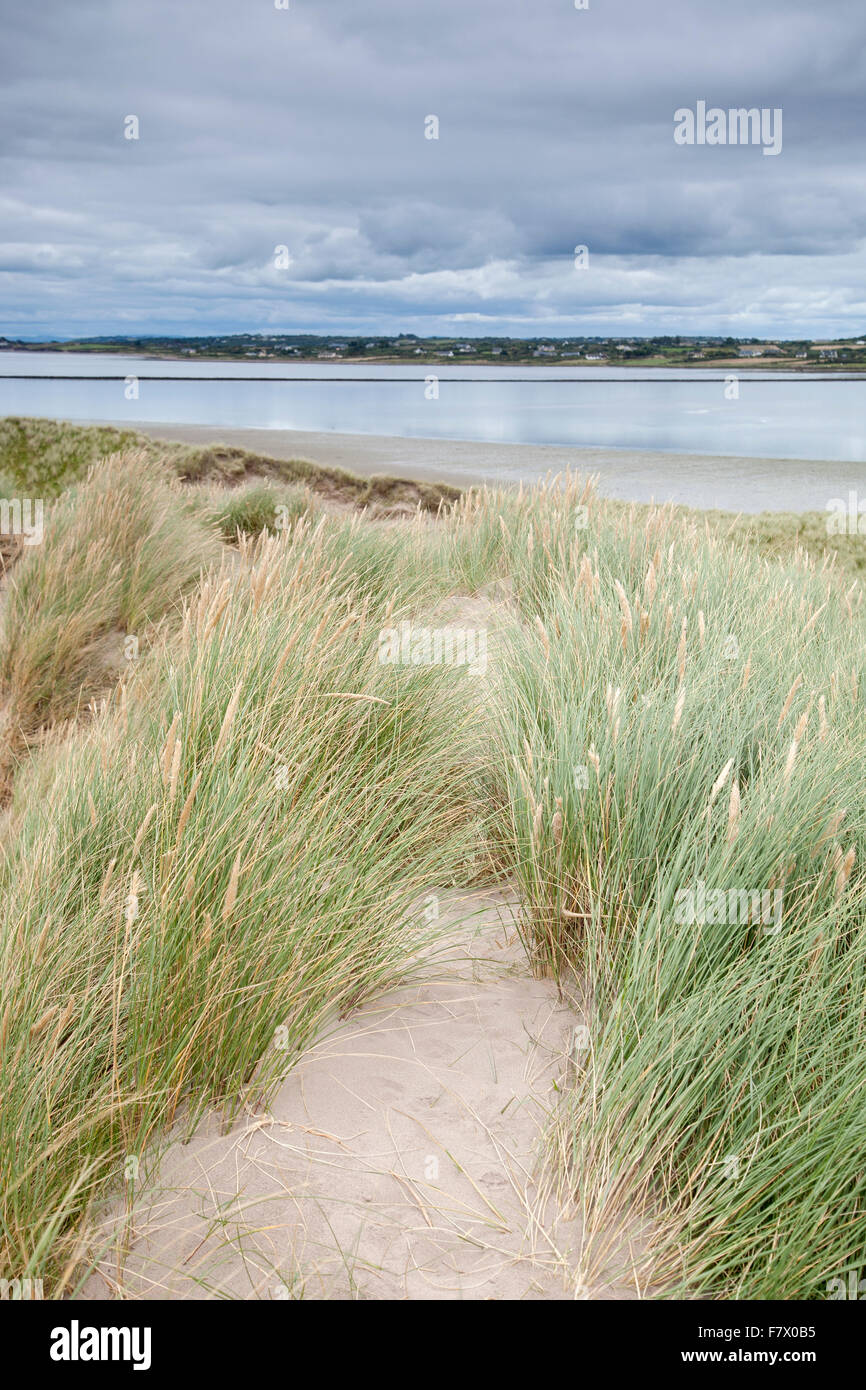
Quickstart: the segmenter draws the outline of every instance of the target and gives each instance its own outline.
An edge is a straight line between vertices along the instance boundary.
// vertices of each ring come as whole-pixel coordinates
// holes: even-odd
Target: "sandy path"
[[[569,1067],[581,1014],[550,980],[533,979],[517,931],[517,896],[491,888],[435,894],[421,905],[435,934],[410,965],[406,983],[380,996],[334,1027],[304,1054],[279,1088],[268,1111],[246,1114],[227,1135],[212,1114],[188,1143],[169,1142],[156,1179],[138,1191],[131,1212],[120,1202],[109,1212],[96,1242],[102,1256],[82,1293],[83,1298],[390,1299],[635,1298],[635,1290],[601,1269],[588,1284],[580,1266],[582,1229],[536,1181],[543,1135]],[[436,612],[439,620],[489,628],[492,662],[477,687],[480,705],[489,701],[504,624],[514,620],[505,602],[480,596],[446,599]]]
[[[552,1200],[544,1201],[532,1180],[540,1131],[557,1095],[553,1084],[563,1078],[578,1016],[549,982],[531,979],[515,929],[514,901],[497,890],[439,899],[441,940],[410,983],[367,1005],[314,1046],[285,1080],[266,1113],[245,1117],[223,1136],[214,1117],[186,1144],[169,1145],[157,1183],[135,1202],[128,1257],[108,1247],[83,1297],[284,1299],[296,1297],[398,1299],[628,1297],[578,1287],[579,1225],[558,1219]]]

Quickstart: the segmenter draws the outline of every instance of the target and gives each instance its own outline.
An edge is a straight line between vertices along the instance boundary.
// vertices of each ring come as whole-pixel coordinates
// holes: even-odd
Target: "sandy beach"
[[[565,469],[598,474],[600,493],[614,498],[639,501],[671,501],[688,506],[754,513],[765,511],[824,511],[832,498],[846,498],[849,490],[866,487],[866,464],[861,462],[702,455],[698,454],[429,439],[313,431],[219,427],[115,420],[90,421],[132,427],[154,438],[192,443],[219,442],[280,458],[302,457],[365,475],[381,473],[457,484],[530,482]]]

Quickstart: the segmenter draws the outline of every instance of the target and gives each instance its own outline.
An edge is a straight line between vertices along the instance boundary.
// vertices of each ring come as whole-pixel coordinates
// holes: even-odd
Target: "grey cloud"
[[[438,331],[477,313],[478,331],[605,331],[629,320],[635,333],[691,323],[693,331],[822,333],[861,330],[866,202],[862,142],[866,17],[860,0],[818,6],[811,0],[732,0],[724,6],[690,0],[594,0],[580,13],[563,0],[443,0],[419,6],[400,0],[295,0],[287,13],[259,0],[152,0],[146,5],[84,3],[23,8],[5,17],[0,106],[0,332],[199,331],[283,326]],[[721,106],[782,106],[785,148],[776,160],[753,148],[682,148],[672,142],[673,111],[700,98]],[[576,277],[569,260],[579,242],[591,246],[591,272]],[[272,266],[274,245],[289,245],[294,263],[281,277]],[[440,140],[425,141],[422,121],[430,113],[441,119]],[[123,140],[123,118],[139,116],[141,140]]]

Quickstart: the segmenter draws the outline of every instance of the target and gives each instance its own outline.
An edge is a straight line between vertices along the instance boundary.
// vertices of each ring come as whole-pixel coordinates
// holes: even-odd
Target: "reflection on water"
[[[668,480],[629,455],[634,451],[733,456],[730,470],[743,476],[734,458],[748,458],[752,489],[767,494],[762,504],[778,508],[799,503],[779,498],[779,488],[791,484],[798,496],[808,487],[810,506],[833,485],[826,472],[808,467],[761,470],[754,459],[825,460],[845,465],[832,473],[837,487],[860,480],[866,453],[866,379],[739,374],[738,398],[728,400],[723,373],[669,369],[448,366],[382,366],[320,364],[169,362],[128,357],[0,352],[0,413],[88,420],[104,419],[245,428],[249,427],[555,446],[584,450],[596,447],[628,451],[607,490],[622,496],[669,495],[704,506],[718,492],[719,468],[691,457],[685,487],[681,469],[672,469]],[[72,381],[46,379],[52,373],[121,379]],[[510,476],[513,464],[504,456],[487,476]],[[438,377],[438,398],[428,399],[424,376]],[[13,373],[39,374],[36,380],[2,380]],[[147,380],[155,376],[193,380]]]

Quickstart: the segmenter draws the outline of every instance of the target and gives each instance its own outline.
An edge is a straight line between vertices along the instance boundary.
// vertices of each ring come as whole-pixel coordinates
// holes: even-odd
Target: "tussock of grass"
[[[259,536],[262,532],[289,529],[301,518],[310,515],[317,509],[314,495],[306,488],[263,481],[249,483],[236,489],[210,488],[204,500],[208,513],[216,523],[224,539],[231,544],[237,541],[239,533],[249,536]]]
[[[23,549],[7,579],[0,609],[0,698],[3,708],[3,769],[41,725],[69,718],[81,704],[100,692],[106,682],[102,653],[105,636],[113,632],[143,637],[147,627],[180,603],[183,595],[220,553],[217,531],[188,514],[179,504],[177,485],[152,459],[135,452],[110,458],[93,467],[87,479],[47,509],[43,543]]]
[[[584,970],[596,1014],[570,1109],[561,1116],[557,1143],[600,1260],[608,1234],[627,1218],[654,1230],[643,1254],[642,1281],[672,1293],[703,1297],[825,1298],[828,1280],[863,1266],[866,1237],[864,1062],[866,999],[866,755],[863,591],[801,553],[786,565],[765,563],[665,508],[637,517],[590,500],[588,524],[570,535],[567,520],[586,499],[573,484],[562,493],[536,493],[521,504],[484,502],[516,536],[515,589],[529,622],[512,649],[496,727],[500,742],[501,800],[511,858],[523,892],[526,943],[539,971]],[[781,922],[756,920],[678,921],[679,894],[702,881],[706,890],[781,892]]]
[[[399,976],[420,938],[419,894],[448,879],[464,855],[475,811],[473,723],[460,679],[443,682],[437,670],[380,666],[376,639],[387,605],[352,580],[352,529],[299,522],[292,534],[242,544],[240,564],[212,577],[192,602],[180,636],[144,662],[107,714],[89,726],[17,793],[0,869],[3,1023],[0,1163],[7,1178],[3,1199],[4,1266],[55,1282],[75,1252],[88,1200],[123,1175],[124,1161],[169,1124],[183,1102],[195,1113],[209,1100],[233,1110],[273,1082],[334,1011],[344,1011]],[[377,565],[380,585],[388,584],[388,540]]]

